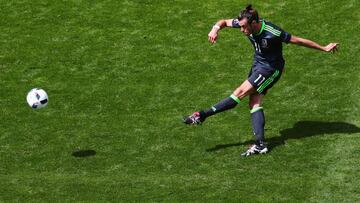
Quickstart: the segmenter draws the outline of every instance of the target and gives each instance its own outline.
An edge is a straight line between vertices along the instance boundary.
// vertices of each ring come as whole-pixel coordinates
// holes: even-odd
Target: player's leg
[[[262,100],[264,96],[265,95],[261,94],[256,93],[251,95],[250,94],[249,105],[252,123],[253,131],[256,140],[255,144],[257,145],[261,145],[265,144],[264,141],[265,140],[264,136],[265,118],[264,114],[263,109],[261,106]]]
[[[246,79],[233,93],[233,94],[207,109],[197,112],[195,112],[191,115],[184,118],[184,123],[187,124],[200,124],[208,117],[216,114],[233,108],[238,104],[240,103],[241,99],[242,99],[252,93],[256,92],[254,88],[251,83],[247,80]]]
[[[199,113],[204,113],[204,117],[208,117],[218,113],[234,108],[237,104],[239,104],[242,99],[252,93],[256,91],[255,90],[249,81],[245,80],[233,93],[233,94],[214,105],[210,108]]]
[[[246,152],[241,155],[246,156],[253,154],[259,153],[263,154],[268,152],[268,149],[265,143],[264,130],[265,122],[265,118],[264,114],[263,109],[261,106],[262,101],[264,96],[264,94],[255,93],[251,95],[250,94],[249,105],[251,116],[253,131],[255,138],[255,144],[250,147],[249,148]]]
[[[265,123],[265,116],[263,110],[261,106],[264,96],[269,89],[278,81],[281,76],[281,72],[279,70],[269,71],[259,70],[254,73],[252,78],[257,78],[254,80],[249,80],[253,85],[256,89],[257,92],[251,95],[250,94],[249,106],[251,115],[254,134],[256,140],[255,144],[250,147],[246,152],[241,155],[247,156],[258,153],[267,153],[268,149],[265,143],[264,129]]]

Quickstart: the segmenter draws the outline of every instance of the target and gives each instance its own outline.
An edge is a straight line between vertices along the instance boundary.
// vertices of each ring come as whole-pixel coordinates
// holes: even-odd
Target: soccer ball
[[[48,103],[48,96],[46,92],[42,89],[38,88],[34,88],[29,91],[27,95],[27,102],[31,108],[37,109],[45,107]]]

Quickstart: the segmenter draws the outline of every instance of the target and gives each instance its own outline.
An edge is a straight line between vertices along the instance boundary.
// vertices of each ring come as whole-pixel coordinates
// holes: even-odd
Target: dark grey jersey
[[[278,69],[282,69],[284,65],[284,61],[282,51],[282,42],[288,43],[291,39],[291,35],[283,30],[277,26],[271,23],[261,19],[262,25],[259,34],[253,34],[248,37],[253,45],[255,50],[254,59],[254,63],[265,66],[263,68]],[[238,19],[233,19],[232,23],[232,27],[239,28],[239,23]]]

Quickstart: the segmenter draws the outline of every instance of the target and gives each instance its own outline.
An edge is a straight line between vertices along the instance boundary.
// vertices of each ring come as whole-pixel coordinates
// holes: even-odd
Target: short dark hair
[[[240,12],[239,17],[238,15],[238,20],[242,20],[242,19],[246,18],[248,19],[248,23],[250,23],[255,20],[257,22],[259,22],[258,12],[254,9],[253,9],[251,4],[247,6],[246,7],[246,8]]]

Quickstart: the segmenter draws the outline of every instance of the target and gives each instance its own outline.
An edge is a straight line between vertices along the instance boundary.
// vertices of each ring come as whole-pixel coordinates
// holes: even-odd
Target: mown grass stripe
[[[346,47],[353,47],[333,55],[284,45],[284,54],[288,69],[284,78],[266,95],[266,141],[273,147],[269,155],[240,158],[238,153],[246,150],[246,143],[254,143],[248,109],[246,104],[210,118],[202,127],[194,128],[181,124],[180,118],[202,107],[206,108],[215,102],[231,94],[233,88],[247,72],[253,52],[247,38],[229,29],[223,29],[220,43],[214,46],[202,40],[215,21],[235,9],[225,9],[219,13],[216,9],[220,7],[233,8],[233,1],[114,1],[37,1],[4,1],[0,8],[2,15],[0,82],[1,123],[0,134],[0,178],[1,202],[160,202],[353,202],[360,202],[358,147],[360,143],[360,106],[359,93],[360,77],[344,83],[344,78],[351,78],[356,75],[360,60],[352,60],[360,46],[356,37],[347,37],[354,29],[353,24],[343,23],[345,18],[352,22],[358,20],[352,11],[360,10],[360,4],[343,1],[313,1],[316,12],[306,12],[306,18],[343,26],[335,30],[325,24],[292,20],[303,18],[303,1],[268,1],[272,6],[270,14],[266,4],[259,2],[256,8],[264,16],[292,33],[302,33],[302,37],[309,38],[318,35],[322,42],[340,41]],[[26,94],[33,86],[46,89],[51,101],[45,109],[34,110],[27,106],[25,100]],[[96,156],[76,157],[71,154],[80,150],[95,150]],[[260,188],[264,189],[256,195],[247,195]],[[151,18],[138,19],[145,14],[151,14]],[[335,90],[343,96],[334,96],[334,91],[327,90]],[[259,182],[253,178],[266,176]],[[330,162],[341,158],[339,164]],[[335,15],[329,15],[336,6]],[[302,32],[305,25],[307,32]],[[236,46],[240,42],[243,46]]]

